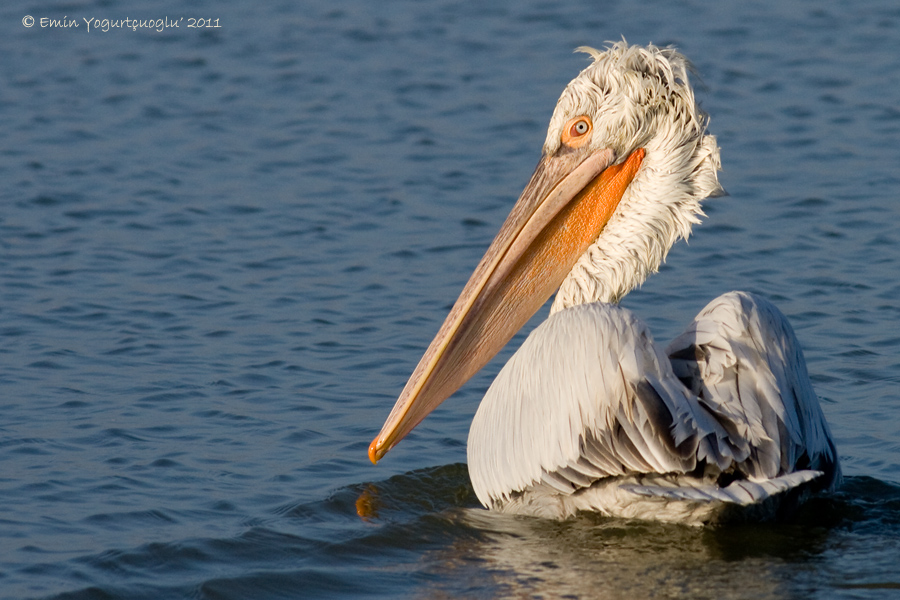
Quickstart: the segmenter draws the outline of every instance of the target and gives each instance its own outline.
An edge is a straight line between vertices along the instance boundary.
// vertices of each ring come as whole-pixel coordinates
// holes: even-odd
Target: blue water
[[[900,8],[887,1],[708,3],[661,0],[642,2],[379,2],[177,3],[5,2],[0,9],[0,462],[0,598],[287,598],[334,597],[885,598],[900,591],[900,123]],[[464,466],[467,428],[481,395],[521,337],[374,468],[365,453],[411,370],[532,171],[560,89],[588,62],[571,49],[621,39],[676,45],[694,61],[700,80],[699,96],[722,146],[722,181],[731,196],[707,202],[707,221],[673,249],[663,270],[622,302],[649,322],[658,340],[669,340],[714,296],[732,289],[749,289],[773,299],[795,326],[843,461],[846,483],[839,495],[815,500],[795,524],[710,531],[582,517],[560,524],[498,516],[478,510]],[[83,19],[183,19],[179,28],[87,30]],[[40,27],[40,18],[75,19],[81,27]],[[218,19],[219,28],[187,28],[189,18]]]

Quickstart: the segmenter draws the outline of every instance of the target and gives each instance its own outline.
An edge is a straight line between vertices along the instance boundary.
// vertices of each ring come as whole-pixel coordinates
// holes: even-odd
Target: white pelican
[[[687,60],[674,49],[628,46],[623,40],[603,52],[583,47],[594,59],[564,90],[554,110],[540,161],[530,181],[406,385],[382,429],[369,448],[369,458],[375,463],[437,406],[484,366],[558,288],[549,319],[534,330],[493,382],[474,417],[468,440],[469,473],[478,499],[490,509],[562,519],[582,510],[615,516],[697,524],[715,522],[733,516],[767,518],[786,497],[796,501],[809,490],[834,490],[841,478],[837,452],[805,367],[800,347],[786,318],[768,301],[748,293],[733,292],[714,299],[664,352],[654,343],[646,326],[615,303],[657,269],[676,239],[686,237],[702,215],[700,200],[724,193],[717,180],[720,152],[689,87]]]

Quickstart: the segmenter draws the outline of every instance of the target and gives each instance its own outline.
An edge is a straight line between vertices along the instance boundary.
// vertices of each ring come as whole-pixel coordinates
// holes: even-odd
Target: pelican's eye
[[[561,139],[562,143],[569,147],[576,148],[581,147],[589,141],[592,128],[592,122],[589,116],[579,116],[572,119],[565,125]]]

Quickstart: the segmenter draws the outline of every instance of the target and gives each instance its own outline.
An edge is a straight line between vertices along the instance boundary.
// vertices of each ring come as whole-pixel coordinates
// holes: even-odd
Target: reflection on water
[[[695,528],[657,524],[620,522],[585,515],[563,523],[516,519],[483,511],[469,510],[461,517],[468,526],[487,532],[485,539],[474,542],[467,540],[448,552],[469,559],[477,557],[495,582],[513,596],[535,594],[545,597],[645,598],[651,590],[656,597],[705,597],[713,588],[717,598],[742,597],[768,598],[783,597],[777,592],[782,581],[767,571],[773,568],[772,560],[754,561],[754,556],[766,556],[769,544],[776,547],[778,539],[753,540],[758,546],[756,550],[746,549],[744,558],[727,569],[722,568],[732,543],[745,541],[738,532],[724,533]]]
[[[415,543],[425,551],[415,570],[432,576],[421,597],[456,597],[462,595],[502,597],[667,598],[795,598],[799,590],[822,589],[832,586],[837,573],[829,572],[838,562],[846,575],[873,558],[877,561],[892,561],[889,553],[877,558],[842,548],[852,538],[859,545],[859,523],[892,523],[868,534],[873,545],[900,534],[900,487],[887,486],[865,478],[849,478],[844,494],[811,498],[794,520],[787,523],[703,528],[610,519],[584,513],[562,522],[492,512],[472,506],[474,499],[463,464],[418,471],[360,488],[356,504],[367,524],[378,528],[378,533],[361,540],[362,546],[389,552],[393,548]],[[887,589],[900,581],[887,580],[873,585]]]

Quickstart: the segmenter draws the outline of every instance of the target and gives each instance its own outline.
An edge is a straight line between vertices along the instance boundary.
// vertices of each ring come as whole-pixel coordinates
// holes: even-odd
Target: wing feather
[[[667,349],[675,373],[713,414],[747,456],[740,464],[740,469],[753,479],[775,478],[797,470],[810,469],[822,471],[821,486],[831,489],[840,482],[841,474],[838,458],[827,423],[809,379],[801,349],[789,322],[775,306],[761,297],[745,292],[731,292],[716,299],[705,308],[683,334],[674,340]]]
[[[473,422],[468,444],[469,468],[475,491],[488,507],[541,484],[565,494],[588,487],[599,479],[631,473],[687,473],[697,468],[698,458],[727,466],[732,460],[726,432],[674,375],[668,359],[654,343],[646,327],[625,309],[614,305],[590,304],[559,311],[538,327],[501,371],[484,398]]]
[[[627,475],[697,475],[691,491],[672,484],[667,497],[704,498],[742,504],[805,482],[824,472],[816,481],[832,488],[840,478],[838,460],[828,428],[809,382],[799,345],[785,318],[769,302],[747,293],[731,292],[710,303],[664,353],[654,343],[646,326],[625,308],[601,303],[582,305],[559,311],[534,330],[499,374],[482,401],[470,430],[468,449],[470,475],[478,498],[487,506],[497,506],[538,488],[567,497],[602,480]],[[730,473],[727,487],[716,486],[716,473]],[[641,494],[651,494],[646,485]]]

